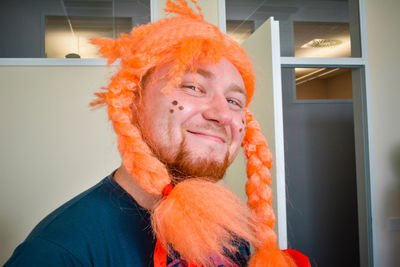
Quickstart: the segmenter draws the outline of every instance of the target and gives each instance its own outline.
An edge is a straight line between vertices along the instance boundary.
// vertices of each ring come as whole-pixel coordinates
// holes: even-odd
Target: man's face
[[[143,136],[147,143],[160,160],[166,164],[171,174],[178,177],[203,176],[217,180],[222,178],[226,169],[236,156],[244,136],[245,128],[244,110],[246,102],[246,94],[243,80],[238,70],[223,57],[217,64],[198,66],[196,74],[189,70],[183,75],[181,85],[173,87],[169,95],[161,92],[168,82],[166,76],[171,66],[170,64],[160,66],[147,77],[141,100],[137,103],[138,107],[136,119]]]

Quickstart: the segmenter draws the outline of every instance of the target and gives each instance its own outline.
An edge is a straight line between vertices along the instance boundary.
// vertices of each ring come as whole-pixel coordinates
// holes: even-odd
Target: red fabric
[[[167,265],[167,253],[166,251],[159,241],[157,240],[154,252],[153,261],[154,263],[154,267],[166,267]],[[311,267],[311,265],[307,257],[302,253],[296,250],[292,249],[287,249],[283,251],[289,254],[293,259],[298,267]],[[188,267],[198,267],[192,263],[188,262]]]
[[[188,262],[188,267],[197,267],[197,266],[190,262]]]
[[[311,265],[308,258],[305,255],[298,251],[293,249],[287,249],[283,251],[289,254],[293,259],[298,267],[311,267]]]
[[[154,252],[153,260],[154,264],[154,267],[166,267],[167,263],[167,253],[166,251],[158,240],[157,240]]]
[[[168,184],[163,188],[162,193],[162,195],[165,197],[169,195],[169,194],[173,189],[174,188],[172,184]]]

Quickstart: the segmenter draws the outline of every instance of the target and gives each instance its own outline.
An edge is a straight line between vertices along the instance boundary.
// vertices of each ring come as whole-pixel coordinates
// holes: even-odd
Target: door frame
[[[294,68],[299,67],[322,68],[349,68],[353,69],[352,73],[353,79],[353,98],[354,120],[355,146],[356,159],[357,185],[358,218],[359,234],[360,258],[360,266],[366,266],[370,267],[377,266],[376,247],[376,226],[374,188],[374,178],[372,170],[373,152],[370,145],[372,142],[369,134],[371,131],[370,120],[368,115],[370,111],[369,66],[367,40],[366,15],[366,5],[365,0],[359,0],[355,8],[358,8],[359,20],[360,50],[360,57],[344,58],[311,58],[289,57],[281,57],[281,68]]]

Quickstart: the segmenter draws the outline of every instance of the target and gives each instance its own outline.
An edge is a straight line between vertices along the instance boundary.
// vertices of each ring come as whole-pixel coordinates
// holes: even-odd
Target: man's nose
[[[215,95],[209,103],[209,104],[207,108],[203,113],[203,117],[207,120],[215,122],[217,124],[221,125],[225,125],[229,124],[232,120],[232,112],[226,99],[225,96],[219,95]]]

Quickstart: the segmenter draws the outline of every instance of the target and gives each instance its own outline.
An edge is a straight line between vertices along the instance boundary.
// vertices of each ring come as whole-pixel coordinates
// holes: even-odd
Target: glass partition
[[[270,17],[273,16],[280,24],[281,56],[292,57],[361,57],[360,45],[358,0],[326,0],[322,1],[310,0],[250,0],[246,1],[234,0],[226,0],[227,33],[239,42],[241,42]],[[253,31],[249,31],[249,25],[254,25]]]
[[[295,68],[296,100],[335,100],[352,99],[352,70],[344,68]]]
[[[129,33],[133,26],[150,22],[150,0],[43,0],[2,0],[0,11],[0,33],[2,37],[0,44],[0,58],[98,58],[97,49],[89,41],[91,37],[117,38],[122,33]]]

